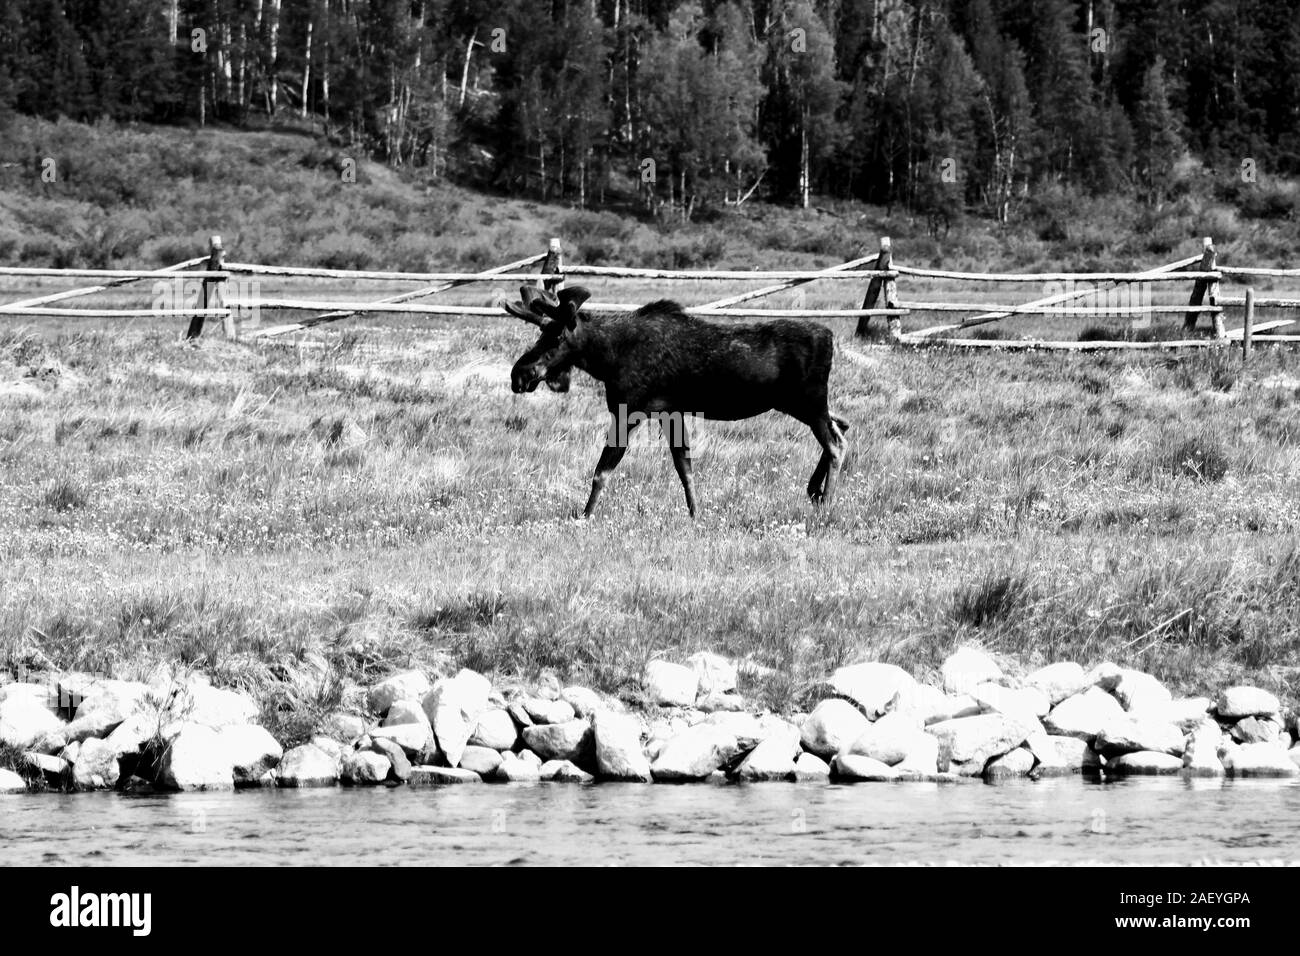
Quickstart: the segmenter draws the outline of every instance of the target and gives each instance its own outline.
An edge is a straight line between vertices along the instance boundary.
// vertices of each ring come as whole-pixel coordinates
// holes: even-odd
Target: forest
[[[17,116],[252,128],[303,123],[338,145],[422,177],[588,208],[637,206],[662,218],[687,219],[753,198],[805,207],[821,195],[942,214],[959,209],[1007,222],[1025,200],[1055,187],[1083,196],[1122,196],[1157,207],[1175,194],[1192,169],[1226,187],[1300,173],[1300,0],[556,0],[3,0],[0,4],[0,128]]]

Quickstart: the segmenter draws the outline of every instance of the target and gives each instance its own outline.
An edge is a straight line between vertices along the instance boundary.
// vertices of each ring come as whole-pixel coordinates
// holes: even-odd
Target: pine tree
[[[1159,204],[1166,198],[1171,188],[1175,164],[1185,149],[1174,113],[1169,102],[1164,79],[1164,59],[1158,57],[1144,76],[1140,94],[1134,108],[1134,129],[1136,176],[1142,198],[1148,203]]]

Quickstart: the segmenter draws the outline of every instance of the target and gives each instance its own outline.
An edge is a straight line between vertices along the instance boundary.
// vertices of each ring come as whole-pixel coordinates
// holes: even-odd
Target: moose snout
[[[541,379],[541,375],[533,367],[520,368],[516,367],[511,374],[511,384],[512,392],[518,394],[535,391]]]

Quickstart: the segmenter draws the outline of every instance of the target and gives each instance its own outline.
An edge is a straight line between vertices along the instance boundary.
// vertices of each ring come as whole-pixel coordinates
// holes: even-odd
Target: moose
[[[645,418],[695,415],[712,420],[741,420],[772,410],[783,412],[808,426],[823,450],[806,488],[813,504],[829,504],[843,458],[848,422],[830,412],[827,393],[834,348],[831,330],[814,322],[781,319],[747,324],[725,325],[688,315],[676,301],[657,300],[628,313],[592,315],[581,310],[591,293],[579,286],[553,293],[526,285],[520,289],[521,301],[501,303],[508,314],[537,326],[542,334],[516,362],[511,370],[511,388],[516,394],[533,392],[543,380],[554,392],[568,391],[572,368],[580,369],[605,384],[607,406],[614,420],[598,462],[583,516],[589,519],[612,471],[623,459],[632,430]],[[664,429],[691,518],[697,515],[688,435],[684,426]]]

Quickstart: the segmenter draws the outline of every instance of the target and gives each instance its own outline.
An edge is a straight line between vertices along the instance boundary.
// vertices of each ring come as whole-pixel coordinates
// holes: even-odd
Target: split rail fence
[[[857,318],[856,333],[869,336],[871,318],[886,320],[888,341],[901,346],[948,346],[969,348],[1091,350],[1200,348],[1237,344],[1248,359],[1255,344],[1300,341],[1300,335],[1276,334],[1297,319],[1254,322],[1255,308],[1298,309],[1300,299],[1256,297],[1249,286],[1243,296],[1220,296],[1221,278],[1300,278],[1300,269],[1218,267],[1213,241],[1207,237],[1199,254],[1141,272],[1085,273],[971,273],[911,267],[893,262],[891,240],[883,236],[877,253],[822,270],[758,271],[680,270],[564,265],[560,241],[552,238],[545,252],[475,273],[425,273],[327,269],[226,262],[221,237],[211,236],[208,254],[156,270],[59,269],[0,267],[0,276],[102,279],[95,284],[0,305],[0,317],[189,318],[187,339],[201,336],[207,319],[219,319],[226,337],[251,341],[268,340],[362,314],[503,315],[501,308],[417,301],[472,283],[534,282],[554,291],[572,278],[747,281],[766,282],[761,287],[686,308],[688,314],[721,318]],[[1188,335],[1177,339],[1142,341],[1118,340],[1055,341],[972,337],[967,330],[1017,316],[1144,317],[1162,313],[1182,313]],[[228,296],[230,286],[238,289],[257,277],[309,278],[417,282],[419,287],[372,301],[340,301]],[[908,278],[971,284],[1082,283],[1079,287],[1020,303],[998,304],[955,301],[901,300],[898,287]],[[197,304],[155,301],[144,309],[70,308],[54,304],[150,279],[201,283]],[[755,308],[744,303],[819,281],[865,282],[866,288],[861,308]],[[1138,288],[1149,296],[1149,287],[1161,283],[1191,283],[1188,304],[1070,305],[1080,299]],[[903,333],[902,318],[912,313],[955,313],[954,321]],[[316,312],[294,321],[262,326],[262,310]],[[587,302],[585,312],[614,312],[635,309],[635,304]],[[1242,306],[1242,325],[1229,329],[1225,323],[1225,307]],[[1209,337],[1190,337],[1202,313],[1212,321]]]

